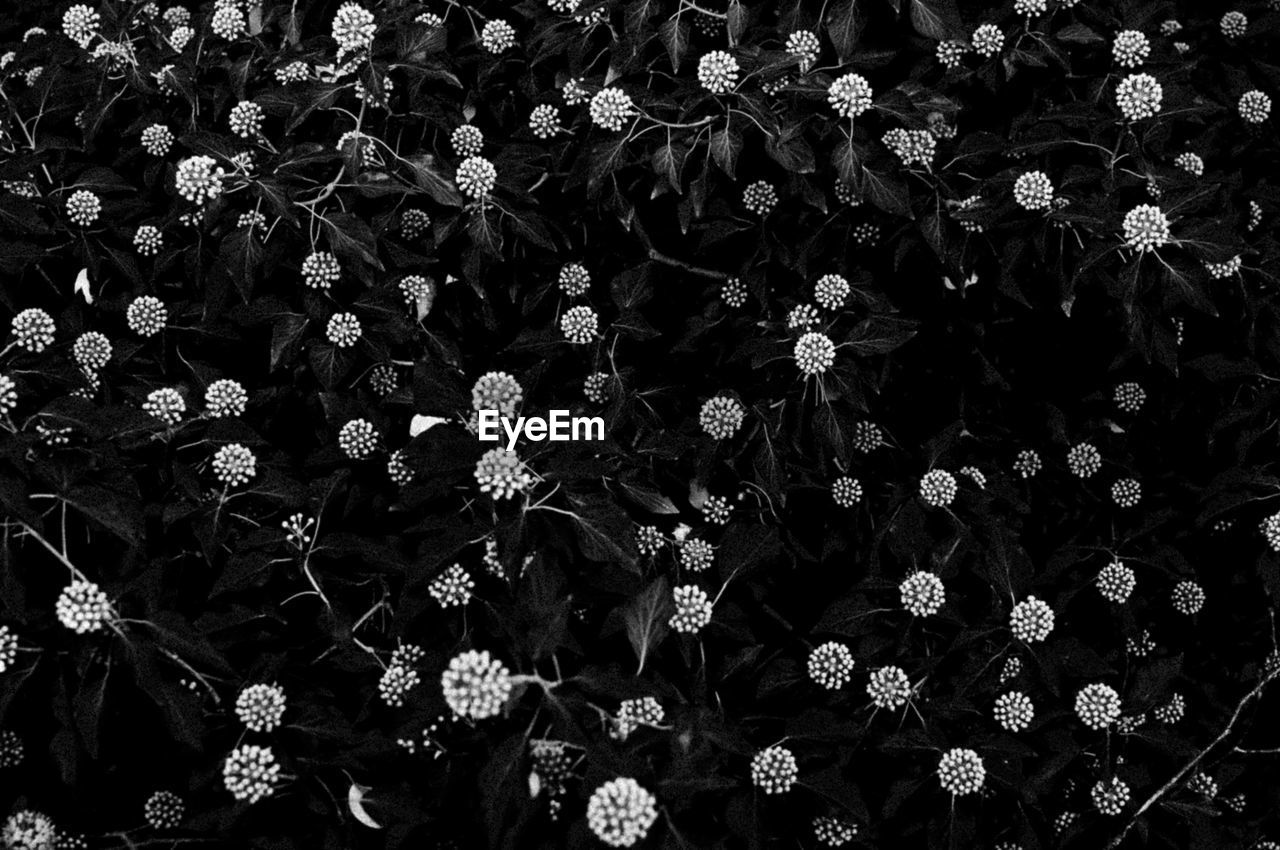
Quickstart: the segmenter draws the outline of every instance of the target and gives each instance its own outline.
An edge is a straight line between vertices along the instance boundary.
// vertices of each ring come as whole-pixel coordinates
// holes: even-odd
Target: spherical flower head
[[[228,487],[242,485],[250,481],[256,474],[256,458],[250,449],[240,443],[232,443],[219,448],[215,454],[212,463],[215,476]]]
[[[198,205],[202,205],[220,195],[222,190],[221,182],[226,173],[211,156],[199,155],[180,160],[176,168],[175,185],[177,193],[188,201]]]
[[[31,810],[19,810],[8,817],[0,831],[0,842],[6,850],[54,850],[58,834],[54,821],[43,813]]]
[[[744,190],[742,197],[744,206],[751,212],[762,217],[767,216],[776,206],[778,202],[778,195],[776,189],[765,180],[757,180],[748,185]]]
[[[235,706],[236,717],[252,732],[271,732],[280,725],[286,706],[286,697],[282,688],[276,684],[264,684],[260,683],[248,686],[239,693]]]
[[[602,784],[592,793],[587,805],[587,824],[592,833],[603,842],[612,847],[631,847],[646,838],[658,816],[656,798],[633,778],[619,777]]]
[[[598,328],[598,315],[592,307],[581,305],[570,308],[562,317],[560,324],[561,330],[568,342],[575,344],[587,344],[596,336]]]
[[[445,608],[465,606],[470,600],[475,586],[475,582],[467,571],[456,563],[443,570],[429,585],[427,590],[440,606]]]
[[[943,789],[956,796],[968,795],[979,791],[984,784],[986,773],[984,764],[980,756],[974,750],[963,748],[952,748],[941,757],[937,771],[938,778]]]
[[[339,433],[338,440],[339,447],[348,458],[355,460],[366,458],[373,454],[377,449],[380,437],[379,432],[372,423],[365,419],[359,418],[351,420],[344,424]]]
[[[390,453],[386,465],[387,473],[392,482],[399,486],[405,486],[413,480],[415,473],[406,461],[403,450],[398,449]]]
[[[243,12],[237,4],[225,3],[217,7],[211,20],[211,28],[215,35],[225,40],[230,41],[234,40],[244,32],[247,25],[247,20]]]
[[[1067,455],[1067,462],[1070,472],[1077,477],[1084,479],[1091,477],[1101,469],[1102,460],[1101,455],[1097,448],[1089,443],[1079,443],[1071,448]]]
[[[1259,124],[1267,120],[1270,114],[1272,104],[1269,96],[1258,90],[1252,90],[1243,94],[1238,101],[1238,112],[1243,120],[1251,124]]]
[[[656,555],[665,543],[665,538],[656,526],[646,525],[636,528],[635,539],[637,549],[642,555],[651,556]]]
[[[1045,210],[1050,208],[1054,195],[1054,188],[1048,176],[1043,171],[1032,171],[1020,175],[1015,182],[1013,191],[1015,200],[1018,205],[1029,211]]]
[[[81,634],[100,631],[112,617],[111,605],[107,596],[96,583],[82,580],[74,580],[63,589],[55,605],[55,612],[62,625],[76,633]]]
[[[1186,705],[1185,698],[1180,694],[1174,694],[1168,702],[1156,708],[1154,714],[1157,721],[1166,725],[1174,725],[1184,717]]]
[[[753,784],[767,795],[778,795],[788,792],[794,785],[798,775],[798,766],[795,758],[789,749],[781,746],[773,746],[756,753],[751,762],[751,775]]]
[[[220,379],[213,382],[207,387],[204,397],[207,415],[213,418],[222,418],[241,416],[247,407],[248,395],[244,387],[237,381],[230,379]]]
[[[851,291],[851,287],[847,279],[838,274],[828,274],[819,278],[814,287],[814,296],[817,303],[829,310],[837,310],[843,306]]]
[[[1175,165],[1190,174],[1197,176],[1203,175],[1205,167],[1204,160],[1198,155],[1192,152],[1184,152],[1175,157]]]
[[[707,400],[702,406],[699,416],[699,423],[704,433],[716,440],[731,439],[741,426],[745,417],[745,410],[740,402],[733,397],[720,395]]]
[[[15,381],[7,375],[0,374],[0,416],[7,416],[15,409],[18,399],[17,386]]]
[[[1048,604],[1034,596],[1029,596],[1013,608],[1010,618],[1010,626],[1015,638],[1027,643],[1041,642],[1047,638],[1054,626],[1054,613]]]
[[[499,54],[515,46],[516,40],[516,34],[514,29],[508,22],[498,19],[488,21],[481,30],[480,39],[481,44],[486,51],[492,54]]]
[[[265,116],[262,107],[252,101],[241,100],[231,110],[228,121],[231,131],[241,138],[248,139],[253,139],[261,134],[261,126]]]
[[[603,129],[615,132],[621,131],[627,119],[637,113],[631,97],[618,88],[605,88],[592,97],[589,108],[589,112],[592,122]],[[566,84],[566,98],[570,89]]]
[[[469,124],[463,124],[456,128],[450,135],[450,142],[456,156],[465,158],[479,155],[483,147],[483,133],[477,126]]]
[[[482,493],[488,493],[496,500],[512,498],[516,493],[521,492],[533,484],[534,478],[527,470],[517,454],[504,448],[499,447],[487,451],[478,461],[474,475]]]
[[[44,310],[37,308],[27,308],[16,314],[10,323],[15,343],[21,348],[31,353],[42,353],[54,340],[56,326],[52,317]]]
[[[1166,37],[1170,37],[1178,33],[1183,29],[1183,25],[1175,19],[1168,19],[1160,24],[1160,33]]]
[[[465,159],[459,164],[455,177],[455,183],[461,192],[474,200],[479,200],[489,195],[495,187],[497,178],[497,170],[491,161],[479,156],[472,156]]]
[[[958,485],[954,476],[947,471],[934,469],[928,472],[922,477],[919,487],[919,495],[926,504],[932,507],[944,507],[950,505],[954,500],[958,491]]]
[[[142,406],[143,411],[167,425],[175,425],[180,421],[186,410],[186,403],[181,394],[175,389],[166,387],[155,390],[149,393]]]
[[[152,225],[141,225],[135,232],[133,241],[135,249],[140,256],[152,257],[158,254],[162,247],[163,241],[163,236],[160,230]]]
[[[901,161],[905,166],[920,165],[929,168],[936,152],[936,136],[928,130],[909,130],[902,128],[895,128],[886,132],[882,137],[882,141]]]
[[[857,504],[863,498],[863,489],[858,479],[847,476],[842,476],[834,481],[831,489],[833,501],[840,507],[849,508]]]
[[[935,573],[924,571],[916,571],[903,580],[899,587],[901,605],[915,616],[921,617],[935,615],[941,608],[945,600],[945,589],[942,581]]]
[[[935,53],[937,59],[946,69],[951,70],[957,69],[962,65],[964,56],[970,49],[969,45],[961,41],[953,40],[940,41],[936,48]],[[1000,44],[1003,44],[1003,35],[996,31],[1000,36]],[[999,51],[999,45],[996,45],[995,51]]]
[[[1047,12],[1047,0],[1015,0],[1014,7],[1015,13],[1029,18]]]
[[[69,221],[81,227],[91,226],[98,219],[102,207],[100,199],[91,191],[82,189],[74,192],[70,195],[66,203],[66,209]]]
[[[545,140],[554,137],[560,130],[560,117],[557,107],[551,104],[541,104],[534,108],[530,114],[528,125],[530,130],[536,138]]]
[[[569,297],[579,297],[586,294],[590,286],[591,278],[587,269],[579,263],[568,263],[561,267],[558,278],[558,287]]]
[[[362,336],[362,327],[358,318],[353,313],[341,312],[333,315],[329,320],[326,327],[326,339],[338,348],[349,348],[354,346]]]
[[[828,102],[840,117],[851,119],[871,109],[873,92],[869,82],[861,74],[849,73],[838,78],[829,87],[827,96]]]
[[[1178,583],[1175,587],[1172,594],[1172,603],[1175,610],[1180,613],[1189,616],[1198,613],[1204,605],[1206,597],[1205,593],[1201,586],[1193,581],[1185,580]]]
[[[95,372],[105,367],[112,355],[113,349],[112,345],[106,336],[99,332],[89,331],[79,336],[73,344],[73,355],[79,366],[87,372]]]
[[[788,312],[787,321],[788,328],[792,330],[811,329],[821,324],[821,315],[818,309],[811,304],[803,303],[797,305]]]
[[[437,287],[434,281],[421,275],[407,275],[398,283],[398,288],[407,306],[419,311],[422,315],[429,311],[434,303],[437,292]]]
[[[984,57],[989,58],[998,54],[1003,47],[1006,38],[997,24],[985,23],[976,28],[971,37],[971,44],[976,53]]]
[[[513,682],[509,669],[486,651],[468,650],[454,657],[442,675],[441,682],[444,697],[449,707],[456,715],[480,721],[499,714],[512,692]]]
[[[392,664],[385,670],[378,683],[379,696],[385,704],[391,707],[402,707],[409,692],[420,684],[421,678],[418,672],[405,666]]]
[[[713,94],[727,94],[733,90],[739,78],[740,67],[736,59],[728,51],[716,50],[703,55],[698,63],[697,76],[700,84]]]
[[[1147,395],[1141,385],[1135,382],[1123,382],[1116,386],[1113,393],[1113,399],[1118,409],[1125,413],[1134,414],[1138,412],[1145,403]]]
[[[1019,691],[1012,691],[1002,694],[996,701],[993,713],[998,724],[1008,732],[1019,732],[1028,728],[1034,719],[1034,706],[1030,698],[1025,694]]]
[[[185,816],[186,807],[182,798],[171,791],[161,790],[153,793],[146,801],[144,805],[144,818],[150,827],[157,830],[171,830],[179,828]]]
[[[659,725],[665,720],[665,710],[655,697],[648,696],[623,700],[610,728],[610,736],[618,740],[626,740],[640,725],[655,726]]]
[[[612,395],[612,386],[613,378],[607,372],[596,372],[587,376],[583,383],[583,389],[584,397],[593,404],[605,404]]]
[[[319,251],[308,255],[301,264],[301,271],[305,285],[310,288],[317,289],[328,289],[340,279],[341,269],[337,258],[329,252]]]
[[[506,372],[492,371],[481,376],[473,386],[471,393],[472,405],[474,411],[498,410],[501,416],[515,419],[523,399],[523,389],[517,380]]]
[[[836,348],[831,339],[821,332],[808,332],[801,336],[797,341],[794,348],[794,355],[797,366],[803,375],[808,376],[822,375],[834,364]]]
[[[713,495],[708,497],[702,507],[702,511],[707,522],[717,525],[724,525],[728,523],[731,512],[731,507],[726,496]]]
[[[76,4],[67,9],[62,18],[62,28],[65,35],[83,49],[87,49],[93,38],[97,34],[101,24],[101,17],[97,11],[85,4]]]
[[[1159,113],[1162,106],[1163,88],[1155,78],[1148,74],[1133,74],[1126,77],[1116,86],[1116,104],[1127,121],[1137,121],[1152,117]]]
[[[1219,22],[1219,29],[1223,36],[1229,39],[1234,39],[1242,37],[1246,34],[1248,27],[1248,18],[1244,13],[1235,10],[1224,13]]]
[[[1085,686],[1077,693],[1075,704],[1075,713],[1082,722],[1091,729],[1100,730],[1112,725],[1119,719],[1121,712],[1121,702],[1119,694],[1110,686],[1100,683],[1096,683]]]
[[[562,87],[561,92],[566,104],[570,106],[575,106],[587,102],[590,98],[589,94],[583,84],[583,78],[570,78]]]
[[[822,644],[810,652],[807,664],[808,675],[819,686],[829,690],[839,690],[851,680],[855,662],[852,652],[842,643],[831,641]]]
[[[406,240],[415,241],[422,238],[428,233],[431,225],[431,216],[425,211],[414,207],[403,211],[400,216],[400,233]]]
[[[1203,797],[1206,801],[1210,801],[1217,797],[1219,790],[1218,782],[1204,772],[1196,772],[1188,782],[1188,788],[1191,792]]]
[[[1139,205],[1126,214],[1123,223],[1124,238],[1128,247],[1140,252],[1152,251],[1168,243],[1172,240],[1168,219],[1158,206],[1150,205]]]
[[[1029,479],[1035,476],[1042,469],[1042,461],[1039,454],[1033,450],[1025,449],[1018,453],[1013,463],[1013,469],[1022,479]]]
[[[1135,574],[1132,569],[1117,560],[1110,563],[1102,569],[1097,577],[1096,582],[1100,594],[1109,601],[1116,604],[1122,604],[1127,601],[1133,591],[1136,584]]]
[[[1111,489],[1112,501],[1121,508],[1129,508],[1136,507],[1141,500],[1141,484],[1134,478],[1123,478],[1113,483]]]
[[[275,70],[274,75],[277,82],[282,85],[287,85],[304,82],[310,78],[311,74],[310,66],[306,62],[299,60],[294,60]]]
[[[1116,777],[1110,779],[1097,781],[1091,791],[1091,797],[1094,805],[1102,815],[1115,816],[1120,814],[1129,801],[1131,792],[1129,786],[1122,780]]]
[[[673,596],[675,611],[669,621],[670,627],[681,633],[696,634],[710,622],[712,617],[712,604],[706,592],[694,585],[686,585],[674,587]]]
[[[235,748],[224,761],[223,770],[224,787],[238,800],[254,803],[273,794],[281,769],[271,748],[246,744]]]
[[[374,14],[356,3],[348,2],[339,7],[333,21],[331,33],[338,46],[338,55],[340,60],[346,54],[368,50],[372,45],[376,31],[376,22]]]
[[[1149,41],[1143,33],[1135,30],[1124,30],[1117,34],[1112,46],[1112,53],[1114,61],[1122,67],[1133,68],[1142,64],[1147,58],[1151,50]]]
[[[1280,512],[1267,517],[1261,522],[1259,527],[1269,547],[1275,552],[1280,553]]]
[[[140,143],[145,152],[152,156],[161,157],[167,154],[171,148],[174,141],[173,133],[168,127],[162,124],[156,123],[147,127],[141,134]]]
[[[785,45],[786,52],[797,59],[801,73],[807,72],[818,59],[820,51],[820,41],[816,33],[810,30],[797,30],[788,36]]]
[[[708,541],[696,538],[689,538],[678,543],[678,552],[681,564],[686,569],[693,573],[703,572],[710,568],[714,561],[714,547]]]
[[[153,296],[140,296],[132,301],[126,310],[126,322],[131,331],[143,337],[150,337],[160,332],[163,328],[168,319],[168,310],[160,299]]]

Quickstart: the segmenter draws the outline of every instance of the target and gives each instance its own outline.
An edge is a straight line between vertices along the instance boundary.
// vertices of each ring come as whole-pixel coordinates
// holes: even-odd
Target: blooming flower
[[[739,64],[731,54],[722,50],[716,50],[702,56],[699,62],[697,73],[698,80],[707,90],[714,94],[726,94],[732,91],[737,82],[740,71]]]
[[[669,621],[670,627],[681,633],[696,634],[712,620],[712,604],[705,591],[695,585],[685,585],[674,588],[673,595],[675,610]]]
[[[796,759],[789,749],[781,746],[773,746],[756,753],[751,762],[751,775],[753,784],[767,795],[776,795],[785,793],[793,787],[798,775],[798,769]]]
[[[474,476],[482,493],[488,493],[496,500],[512,498],[516,493],[524,490],[533,484],[534,478],[527,470],[517,454],[504,448],[499,447],[487,451],[480,459],[475,469]]]
[[[1152,117],[1159,113],[1162,106],[1163,88],[1155,78],[1148,74],[1133,74],[1125,77],[1116,87],[1116,103],[1127,121],[1136,121]]]
[[[960,796],[977,792],[984,784],[986,773],[984,764],[980,756],[974,750],[962,748],[954,748],[945,753],[940,760],[937,772],[940,783],[944,789],[954,795]]]
[[[1121,702],[1118,693],[1108,685],[1096,683],[1085,686],[1078,692],[1075,702],[1075,711],[1080,720],[1087,726],[1096,730],[1102,729],[1116,722],[1121,714]]]
[[[285,693],[279,685],[258,683],[242,689],[236,700],[235,711],[238,718],[251,732],[271,732],[280,725],[287,703]]]
[[[595,836],[610,847],[631,847],[646,838],[657,818],[656,798],[631,777],[619,777],[603,784],[595,789],[588,801],[586,814],[588,827]]]
[[[872,89],[868,81],[861,74],[849,73],[835,80],[828,89],[828,102],[841,118],[854,118],[872,107]]]
[[[488,651],[468,650],[454,657],[442,675],[441,682],[444,697],[448,705],[456,715],[480,720],[495,716],[499,713],[510,696],[514,685],[510,672],[501,662],[493,658]]]
[[[945,594],[943,582],[936,574],[925,571],[916,571],[907,577],[899,586],[901,605],[915,616],[921,617],[935,615],[941,608],[945,600]]]
[[[838,690],[850,681],[854,665],[853,653],[843,643],[829,641],[820,645],[810,652],[807,663],[808,674],[815,683],[829,690]]]
[[[616,88],[605,88],[592,97],[589,109],[591,119],[598,127],[616,132],[622,130],[625,120],[637,112],[629,95]],[[569,89],[566,84],[566,94]]]
[[[280,774],[280,767],[271,748],[246,744],[238,747],[229,754],[223,765],[223,776],[224,786],[238,800],[254,803],[273,794]]]

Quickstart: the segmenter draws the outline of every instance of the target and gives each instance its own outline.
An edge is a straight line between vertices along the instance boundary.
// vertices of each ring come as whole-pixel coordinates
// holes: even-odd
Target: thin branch
[[[1231,735],[1248,705],[1258,699],[1268,684],[1272,682],[1280,672],[1276,671],[1265,675],[1239,702],[1225,727],[1215,740],[1199,752],[1182,768],[1147,799],[1135,812],[1123,828],[1106,846],[1106,850],[1115,850],[1123,841],[1142,816],[1168,793],[1175,788],[1180,786],[1184,779],[1204,761],[1208,754]]]
[[[730,276],[725,273],[702,267],[666,255],[655,248],[647,232],[639,219],[638,215],[633,215],[631,219],[634,229],[647,251],[648,256],[651,260],[683,270],[689,273],[716,280],[725,280]]]

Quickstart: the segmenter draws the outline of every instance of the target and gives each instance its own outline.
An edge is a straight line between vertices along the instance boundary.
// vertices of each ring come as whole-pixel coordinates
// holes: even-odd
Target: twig
[[[1123,841],[1142,815],[1158,802],[1163,796],[1176,787],[1203,761],[1210,752],[1230,736],[1247,706],[1258,698],[1266,687],[1274,680],[1280,671],[1276,671],[1266,675],[1240,700],[1226,726],[1214,741],[1195,755],[1191,760],[1147,799],[1135,812],[1123,828],[1106,846],[1106,850],[1115,850]]]
[[[1238,754],[1252,756],[1271,755],[1280,755],[1280,747],[1267,749],[1256,749],[1236,747],[1233,751]]]
[[[633,215],[631,221],[637,234],[647,251],[648,256],[651,260],[683,270],[690,273],[716,280],[724,280],[728,278],[727,274],[695,265],[669,256],[657,250],[654,246],[647,232],[640,221],[638,215]]]
[[[56,548],[31,526],[22,520],[16,520],[25,530],[27,534],[34,538],[58,560],[70,570],[74,578],[80,581],[87,581],[85,574],[75,567],[68,557]]]

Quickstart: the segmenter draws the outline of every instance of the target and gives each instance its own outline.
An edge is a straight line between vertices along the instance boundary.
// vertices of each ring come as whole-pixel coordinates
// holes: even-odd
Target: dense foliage
[[[199,845],[245,848],[660,847],[1276,847],[1280,840],[1276,612],[1280,597],[1280,317],[1278,302],[1280,3],[1216,6],[1125,0],[741,2],[737,0],[361,0],[222,0],[185,6],[127,0],[81,5],[10,0],[0,24],[0,314],[10,333],[0,354],[0,504],[5,515],[0,599],[0,845],[10,850]],[[604,417],[605,441],[520,442],[513,453],[476,439],[477,410]]]

